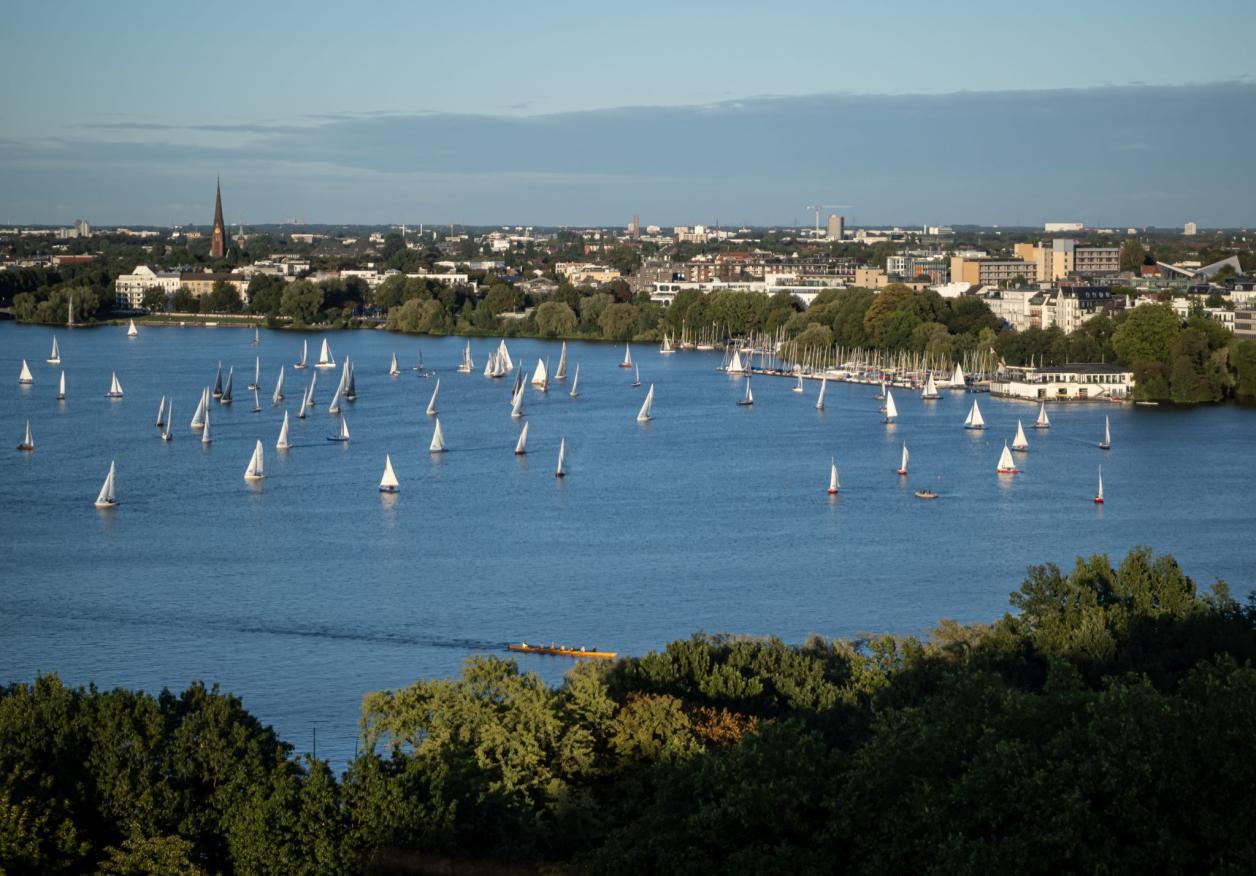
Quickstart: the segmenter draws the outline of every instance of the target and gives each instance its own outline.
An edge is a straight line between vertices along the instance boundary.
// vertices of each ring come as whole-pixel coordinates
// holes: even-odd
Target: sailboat
[[[34,451],[34,443],[29,418],[27,418],[25,424],[25,432],[22,441],[17,445],[16,449],[20,451]]]
[[[901,463],[897,473],[901,476],[906,476],[908,472],[909,452],[906,444],[904,441],[902,448]]]
[[[433,372],[425,368],[422,350],[418,350],[418,360],[416,365],[412,370],[416,372],[420,377],[427,378],[434,376]]]
[[[922,395],[922,399],[927,400],[933,400],[940,399],[941,396],[936,386],[932,373],[929,373],[926,379],[926,383]]]
[[[502,375],[514,370],[514,364],[509,352],[504,338],[502,338],[499,345],[498,352],[498,359],[499,369]]]
[[[555,475],[557,478],[561,478],[565,477],[564,465],[565,459],[565,437],[560,440],[560,445]]]
[[[210,412],[207,404],[204,414],[203,426],[201,436],[201,443],[207,445],[212,442],[210,424]]]
[[[652,383],[648,390],[643,404],[636,418],[637,422],[642,423],[652,420],[651,411],[654,395],[654,386]]]
[[[517,418],[523,417],[523,391],[521,387],[520,389],[516,390],[512,398],[511,418]]]
[[[255,390],[259,388],[260,384],[260,356],[255,358],[255,374],[252,382],[246,388],[250,390]]]
[[[392,377],[397,377],[401,374],[398,362],[395,352],[392,354],[390,366],[388,374]]]
[[[1109,450],[1111,446],[1110,421],[1108,416],[1105,414],[1105,428],[1103,441],[1098,445],[1100,449]]]
[[[443,433],[440,422],[438,415],[435,420],[433,436],[429,446],[430,453],[442,453],[446,451],[446,447],[444,442]]]
[[[885,421],[887,424],[893,422],[897,416],[897,409],[891,391],[887,388],[885,395]]]
[[[233,376],[233,366],[229,368],[227,379],[219,399],[220,404],[227,405],[232,404]]]
[[[33,384],[33,376],[25,359],[23,359],[21,365],[18,384],[25,385]]]
[[[221,367],[221,363],[219,363],[217,369],[211,395],[215,400],[221,397],[223,391],[223,387]]]
[[[830,480],[827,492],[830,496],[838,494],[840,488],[838,468],[835,463],[835,459],[831,457]]]
[[[328,340],[325,336],[322,341],[320,352],[319,359],[315,366],[316,368],[325,369],[336,368],[336,363],[330,351]]]
[[[246,481],[254,481],[264,479],[264,451],[262,442],[257,439],[252,456],[243,476]]]
[[[399,483],[391,463],[390,455],[386,454],[385,468],[379,486],[380,493],[395,493],[399,492]]]
[[[346,400],[351,401],[355,401],[357,397],[356,390],[356,366],[350,364],[348,371],[348,380],[345,395]],[[348,356],[345,362],[349,362]]]
[[[1016,474],[1020,472],[1016,467],[1008,445],[1005,443],[1004,447],[1000,456],[996,472],[999,474]]]
[[[750,406],[754,404],[754,400],[750,383],[750,377],[747,375],[745,387],[745,393],[742,399],[737,400],[736,404],[740,406]]]
[[[514,451],[514,455],[526,455],[526,443],[528,434],[529,424],[526,420],[519,435]]]
[[[346,357],[343,364],[342,371],[338,385],[338,392],[349,401],[349,390],[351,374],[352,372],[350,359]]]
[[[286,410],[276,445],[276,450],[286,450],[290,448],[289,429],[289,414]]]
[[[964,428],[972,430],[980,430],[985,428],[985,423],[980,411],[977,400],[974,399],[972,406],[964,422]]]
[[[272,406],[277,406],[284,400],[284,395],[282,391],[284,382],[284,369],[282,365],[272,396]]]
[[[349,429],[347,425],[347,421],[342,415],[340,418],[340,429],[338,434],[333,436],[328,436],[327,440],[335,442],[348,442],[350,439]]]
[[[203,428],[205,423],[205,416],[208,405],[208,389],[206,388],[202,393],[190,424],[190,428],[195,429]]]
[[[1097,492],[1093,500],[1095,504],[1100,505],[1104,504],[1104,491],[1102,475],[1102,467],[1101,464],[1098,468],[1098,485]]]
[[[878,401],[879,400],[884,400],[886,396],[886,383],[884,379],[879,380],[879,391],[876,397]]]
[[[962,367],[957,363],[950,379],[950,385],[952,389],[960,389],[962,390],[966,388],[966,379]]]
[[[1040,409],[1036,420],[1032,427],[1038,429],[1046,429],[1050,428],[1050,422],[1046,411],[1045,402],[1040,404]]]
[[[800,394],[804,392],[804,388],[803,377],[801,371],[797,376],[797,380],[796,384],[792,389],[793,392]]]
[[[255,324],[255,329],[254,338],[252,344],[254,346],[260,346],[260,333],[258,328]]]
[[[661,346],[659,351],[661,355],[670,355],[675,353],[675,350],[671,342],[669,335],[665,333]]]
[[[172,397],[167,408],[165,428],[161,435],[163,442],[169,442],[172,437],[172,427],[173,417],[172,412],[173,400]]]
[[[496,372],[497,354],[495,351],[490,353],[486,359],[485,368],[483,374],[487,377],[494,378],[500,376],[494,372]]]
[[[631,386],[635,388],[641,386],[641,382],[639,372],[639,367],[634,364],[634,379]]]
[[[816,410],[824,410],[824,402],[827,386],[827,377],[822,378],[820,391],[817,399],[816,406]]]
[[[548,373],[544,360],[538,358],[537,364],[530,381],[531,385],[545,390],[548,380]]]
[[[428,405],[426,409],[426,414],[429,416],[437,416],[437,409],[436,404],[440,389],[440,381],[438,378]]]
[[[258,391],[256,387],[253,388],[253,406],[250,412],[256,413],[260,413],[262,410]]]
[[[474,363],[471,356],[471,344],[469,340],[465,343],[463,357],[461,362],[457,369],[459,373],[471,373],[474,368]]]
[[[341,396],[340,388],[338,386],[334,393],[327,412],[332,415],[339,415],[341,412],[340,400]]]
[[[66,396],[66,388],[65,373],[63,369],[60,374],[59,387],[57,396],[57,400],[65,400]]]
[[[1020,452],[1027,452],[1029,448],[1026,435],[1021,422],[1018,418],[1018,424],[1015,436],[1011,445],[1011,449]]]
[[[317,372],[312,372],[311,379],[307,389],[305,403],[309,407],[314,407],[316,404],[315,397],[317,374]]]
[[[727,373],[736,374],[745,373],[747,369],[742,361],[739,350],[734,350],[731,359],[725,369]]]
[[[307,367],[308,349],[308,339],[304,339],[303,342],[302,353],[300,359],[292,366],[296,369],[304,369]]]
[[[128,337],[134,337],[138,336],[138,332],[137,327],[133,319],[130,319],[127,334]]]
[[[159,407],[156,417],[155,426],[159,428],[164,425],[165,417],[166,396],[163,395],[160,400]]]
[[[579,363],[577,363],[572,385],[569,394],[571,398],[576,398],[578,394],[579,367]]]
[[[626,344],[625,351],[625,356],[623,361],[619,365],[620,368],[629,368],[633,367],[632,358],[631,360],[630,344]]]
[[[559,364],[557,368],[552,375],[554,380],[561,381],[566,379],[567,375],[567,345],[565,341],[561,344]]]
[[[48,364],[61,364],[61,357],[58,343],[55,334],[52,338],[50,355],[46,360]]]
[[[115,370],[112,374],[110,390],[106,394],[107,398],[123,398],[123,390]]]
[[[116,469],[115,462],[111,461],[111,464],[104,482],[95,502],[95,507],[105,509],[110,509],[116,507],[118,503],[116,495]]]

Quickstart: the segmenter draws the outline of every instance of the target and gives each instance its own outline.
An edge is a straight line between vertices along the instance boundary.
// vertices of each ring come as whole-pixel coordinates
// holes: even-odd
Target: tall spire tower
[[[211,237],[211,258],[219,259],[225,257],[226,231],[223,216],[221,197],[221,186],[219,177],[217,184],[213,225]]]

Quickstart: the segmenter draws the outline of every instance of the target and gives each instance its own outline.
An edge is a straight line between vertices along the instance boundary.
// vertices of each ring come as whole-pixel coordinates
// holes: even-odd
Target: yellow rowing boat
[[[515,644],[507,644],[507,650],[519,653],[542,654],[580,658],[613,659],[617,658],[617,652],[611,651],[602,651],[580,647],[551,644],[547,646],[541,645],[531,645],[525,642]]]

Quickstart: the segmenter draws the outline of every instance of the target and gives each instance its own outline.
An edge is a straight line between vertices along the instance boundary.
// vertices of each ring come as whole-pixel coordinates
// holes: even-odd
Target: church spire
[[[213,226],[211,234],[211,258],[221,259],[225,256],[226,231],[223,217],[220,176],[217,181]]]

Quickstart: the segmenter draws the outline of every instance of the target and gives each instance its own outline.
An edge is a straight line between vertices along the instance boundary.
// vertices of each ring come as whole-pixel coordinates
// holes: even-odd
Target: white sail
[[[129,321],[129,324],[127,334],[128,337],[134,337],[138,335],[138,331],[135,323],[133,319]]]
[[[497,352],[491,352],[486,359],[485,368],[483,374],[487,377],[494,377],[495,375],[497,359]]]
[[[379,484],[379,489],[381,492],[394,493],[399,491],[399,483],[394,471],[391,461],[390,455],[386,454],[385,468]]]
[[[276,445],[276,449],[281,450],[285,450],[290,447],[289,432],[289,414],[286,410]]]
[[[515,455],[522,455],[526,454],[526,444],[529,428],[529,424],[526,420],[519,435],[514,451]]]
[[[158,428],[164,426],[166,398],[163,394],[160,401],[155,424]]]
[[[436,417],[433,435],[429,448],[429,452],[436,453],[444,452],[446,449],[439,417]]]
[[[261,480],[264,476],[264,451],[262,442],[257,439],[252,456],[244,474],[244,480]]]
[[[203,444],[207,444],[211,443],[210,412],[207,404],[204,414],[203,426],[201,436],[201,441]]]
[[[1106,414],[1105,416],[1105,425],[1104,438],[1101,446],[1106,449],[1111,446],[1110,419]]]
[[[1102,475],[1102,468],[1101,464],[1098,468],[1098,487],[1095,499],[1096,503],[1102,504],[1104,500],[1104,491]]]
[[[793,391],[797,393],[803,393],[804,391],[803,375],[800,372],[797,376],[797,381]]]
[[[222,405],[231,404],[232,400],[233,378],[233,366],[229,368],[227,379],[224,385],[224,388],[219,400]]]
[[[830,480],[828,491],[830,495],[838,494],[840,487],[838,468],[835,463],[835,459],[831,459]]]
[[[342,441],[348,441],[350,438],[349,428],[347,424],[347,419],[341,416],[340,421],[340,426],[339,439]]]
[[[29,417],[25,422],[25,430],[23,440],[17,447],[18,450],[22,450],[29,451],[34,449],[34,444]]]
[[[1008,446],[1006,442],[1000,456],[997,468],[997,473],[1016,473],[1015,463]]]
[[[538,358],[537,364],[530,381],[531,385],[541,388],[545,388],[548,381],[548,375],[546,365],[543,359]]]
[[[502,372],[505,373],[512,371],[514,368],[514,363],[508,351],[504,337],[500,342],[498,350],[498,363]]]
[[[260,345],[260,334],[259,330],[257,326],[255,326],[255,332],[253,341],[253,345],[256,346]]]
[[[253,396],[254,402],[251,410],[255,413],[261,412],[260,398],[259,397],[258,391],[255,387],[253,390]]]
[[[1028,451],[1028,445],[1027,438],[1020,420],[1018,420],[1017,430],[1011,446],[1012,450],[1023,451]]]
[[[827,386],[827,377],[823,377],[821,382],[821,386],[816,404],[816,410],[823,410],[825,397]]]
[[[61,364],[61,359],[59,347],[55,334],[52,338],[50,357],[47,360],[48,364]]]
[[[745,390],[744,403],[748,405],[753,404],[754,400],[749,376],[746,380]]]
[[[428,405],[426,409],[426,414],[429,416],[436,416],[437,412],[437,401],[441,384],[439,377],[435,385]]]
[[[347,396],[349,384],[351,369],[349,358],[347,356],[342,366],[342,372],[339,379],[338,388],[341,394]]]
[[[565,341],[561,345],[559,363],[553,375],[554,380],[565,380],[567,375],[567,345]]]
[[[307,389],[305,404],[309,407],[313,407],[316,405],[315,396],[317,376],[317,371],[311,373],[311,379]]]
[[[660,354],[667,355],[671,354],[675,352],[671,341],[669,335],[665,333],[660,349]]]
[[[217,367],[214,381],[211,393],[212,397],[216,399],[222,395],[223,387],[222,380],[221,361]]]
[[[298,408],[297,417],[300,419],[305,419],[306,415],[307,403],[309,396],[309,386],[303,392],[301,402]]]
[[[641,384],[639,372],[639,366],[634,365],[634,381],[632,384],[633,387],[639,387]]]
[[[1034,428],[1043,429],[1050,428],[1050,423],[1045,406],[1045,402],[1040,403],[1040,409],[1036,420],[1034,424]]]
[[[247,389],[257,389],[260,385],[260,355],[255,358],[255,374],[252,382],[248,385]]]
[[[731,359],[726,368],[728,373],[744,373],[746,369],[741,359],[739,350],[734,350]]]
[[[308,339],[303,339],[303,345],[300,359],[293,366],[298,369],[303,369],[307,367],[308,349]]]
[[[951,387],[962,389],[965,387],[965,376],[962,367],[957,363],[950,380]]]
[[[190,424],[191,428],[196,429],[203,428],[205,421],[205,415],[207,404],[208,389],[204,389],[202,393]]]
[[[166,417],[165,429],[161,436],[164,441],[170,441],[172,436],[173,410],[173,400],[172,397],[167,408]]]
[[[620,366],[624,368],[633,367],[630,348],[630,344],[626,344],[625,351],[625,356],[623,361]]]
[[[511,414],[512,418],[519,418],[523,416],[523,390],[521,388],[514,393],[512,400],[512,405]]]
[[[886,422],[891,422],[897,417],[898,413],[891,391],[887,387],[885,402]]]
[[[399,376],[400,372],[399,365],[395,351],[392,355],[388,374],[393,377]]]
[[[95,506],[99,508],[109,508],[117,505],[116,488],[115,489],[116,468],[115,464],[112,460],[110,467],[105,480],[95,502]]]
[[[25,359],[23,359],[21,365],[18,384],[33,384],[33,376]]]
[[[909,457],[909,452],[906,444],[904,441],[902,448],[901,462],[899,472],[901,474],[906,474],[908,469]]]
[[[327,369],[336,367],[336,363],[331,353],[328,340],[325,336],[322,340],[319,359],[315,367]]]
[[[940,395],[937,389],[932,373],[928,373],[926,383],[922,394],[922,398],[927,399],[936,399]]]
[[[272,405],[276,406],[285,398],[282,391],[284,380],[284,369],[282,365],[279,374],[272,397]]]
[[[341,413],[341,408],[340,404],[341,392],[339,386],[334,393],[328,409],[328,414],[337,415]]]
[[[459,373],[471,373],[474,369],[474,363],[471,356],[471,345],[469,339],[465,345],[462,361],[457,369]]]
[[[60,374],[59,384],[59,388],[57,396],[57,400],[64,400],[66,397],[66,388],[65,373],[63,369]]]
[[[579,362],[577,364],[570,392],[569,394],[571,398],[576,398],[578,394],[579,368]]]
[[[964,424],[965,428],[972,429],[984,429],[985,423],[979,408],[978,401],[974,399],[973,404],[965,420]]]
[[[356,383],[355,379],[356,371],[356,367],[351,363],[347,355],[345,360],[348,367],[348,375],[345,396],[347,400],[352,401],[357,398],[356,391]]]
[[[111,387],[107,395],[108,397],[115,398],[121,398],[123,395],[123,390],[119,380],[115,372],[112,372]]]
[[[565,465],[565,437],[560,440],[560,445],[555,475],[560,478],[565,477],[564,463]]]
[[[651,384],[648,391],[642,406],[637,416],[637,422],[646,422],[651,420],[651,410],[654,397],[654,384]]]

